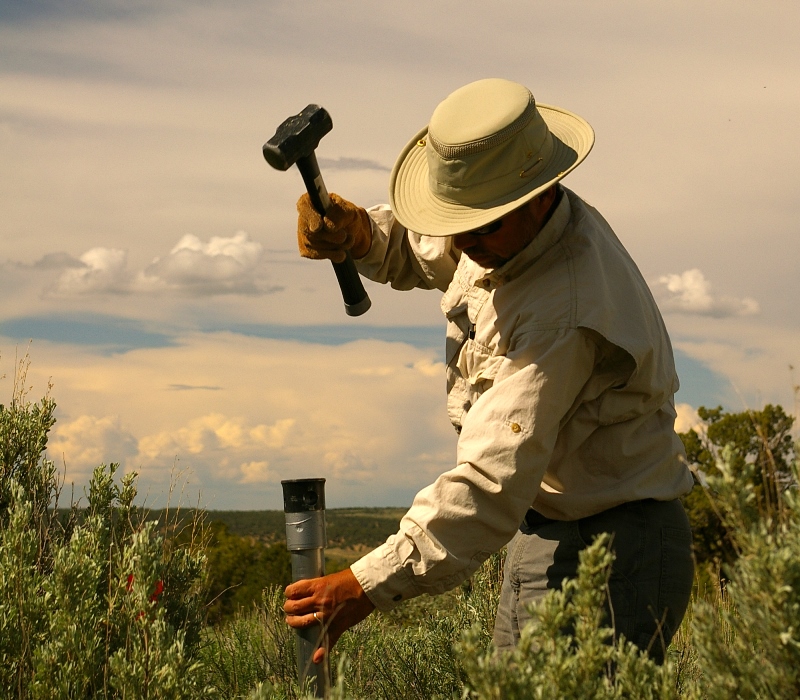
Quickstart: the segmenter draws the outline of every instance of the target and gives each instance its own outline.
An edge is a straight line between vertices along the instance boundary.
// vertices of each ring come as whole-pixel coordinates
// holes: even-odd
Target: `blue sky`
[[[335,124],[317,151],[329,189],[365,206],[385,201],[390,167],[399,152],[448,92],[479,77],[507,77],[527,84],[539,100],[578,112],[596,128],[596,149],[565,183],[601,210],[640,266],[661,307],[676,350],[683,420],[702,404],[740,408],[771,402],[793,408],[791,365],[800,363],[798,137],[794,117],[800,109],[800,66],[794,33],[800,14],[796,2],[660,3],[568,1],[534,8],[526,1],[409,3],[236,1],[230,2],[6,2],[0,5],[0,291],[0,390],[10,395],[15,361],[29,346],[31,396],[50,390],[60,408],[49,451],[80,489],[98,461],[115,461],[140,472],[142,490],[154,505],[164,500],[171,479],[183,479],[185,495],[215,507],[278,508],[280,478],[328,476],[331,505],[406,504],[416,490],[453,463],[455,439],[445,417],[441,353],[443,328],[438,293],[399,293],[367,282],[374,308],[358,320],[345,316],[330,267],[298,259],[294,247],[294,203],[303,188],[298,173],[272,171],[261,157],[261,147],[282,120],[312,101],[327,107]]]
[[[0,335],[23,343],[27,340],[42,340],[66,347],[76,346],[105,355],[121,354],[134,349],[161,348],[179,345],[179,339],[165,323],[157,329],[135,320],[118,317],[84,314],[68,316],[38,316],[0,320]],[[340,346],[362,340],[379,340],[392,343],[404,343],[414,347],[433,351],[441,363],[444,359],[443,333],[441,325],[421,326],[324,325],[234,324],[229,323],[197,329],[207,333],[226,331],[245,336],[283,341],[297,341],[308,344]],[[726,378],[678,349],[675,353],[677,370],[683,381],[677,400],[695,406],[734,405],[735,393]]]

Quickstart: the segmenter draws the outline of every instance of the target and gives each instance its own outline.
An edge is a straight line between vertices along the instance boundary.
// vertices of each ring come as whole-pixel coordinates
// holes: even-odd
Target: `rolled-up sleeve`
[[[367,255],[355,261],[359,273],[372,280],[381,283],[389,283],[394,289],[405,290],[416,288],[445,290],[451,281],[458,262],[459,252],[452,247],[452,238],[423,236],[407,230],[397,221],[388,205],[378,205],[367,210],[372,224],[372,245]]]
[[[466,415],[457,448],[457,466],[420,491],[400,524],[400,531],[350,567],[374,605],[384,611],[422,593],[439,594],[467,579],[491,553],[500,549],[512,538],[534,500],[553,453],[560,428],[572,411],[597,362],[597,349],[590,337],[575,328],[524,333],[515,342],[514,349],[501,363],[492,386],[480,396]]]

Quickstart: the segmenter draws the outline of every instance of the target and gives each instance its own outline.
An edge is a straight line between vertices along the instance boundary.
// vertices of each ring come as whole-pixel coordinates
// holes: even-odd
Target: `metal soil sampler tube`
[[[282,480],[287,544],[291,557],[293,581],[325,576],[324,548],[326,541],[324,479],[320,478]],[[313,654],[323,641],[323,628],[317,624],[307,628],[296,630],[296,640],[298,677],[301,687],[308,681],[311,692],[317,697],[327,697],[330,681],[330,672],[328,659],[318,665],[311,662]]]

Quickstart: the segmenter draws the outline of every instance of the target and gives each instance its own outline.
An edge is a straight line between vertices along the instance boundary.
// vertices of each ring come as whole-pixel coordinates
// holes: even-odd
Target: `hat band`
[[[542,121],[538,113],[533,95],[529,93],[529,100],[527,105],[520,115],[510,124],[496,132],[485,137],[470,141],[466,143],[450,144],[441,142],[429,129],[428,139],[437,154],[445,159],[456,159],[468,156],[474,153],[494,148],[505,141],[512,138],[528,127],[535,118],[539,117],[538,124]]]
[[[547,133],[544,141],[536,151],[526,150],[523,154],[522,163],[519,155],[520,145],[515,138],[502,147],[472,155],[469,159],[449,160],[428,157],[429,169],[427,182],[431,192],[436,198],[448,203],[475,206],[498,200],[519,190],[529,188],[532,181],[547,168],[552,159],[554,147],[552,134]],[[473,173],[486,173],[497,172],[499,164],[506,164],[504,171],[494,177],[476,182]],[[511,170],[506,169],[509,162],[516,162],[521,164]]]

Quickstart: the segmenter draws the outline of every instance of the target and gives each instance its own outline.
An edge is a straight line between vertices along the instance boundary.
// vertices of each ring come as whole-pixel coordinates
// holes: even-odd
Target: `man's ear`
[[[531,212],[536,220],[540,221],[544,219],[552,208],[556,198],[558,185],[554,184],[546,190],[542,192],[532,199],[528,205]]]

